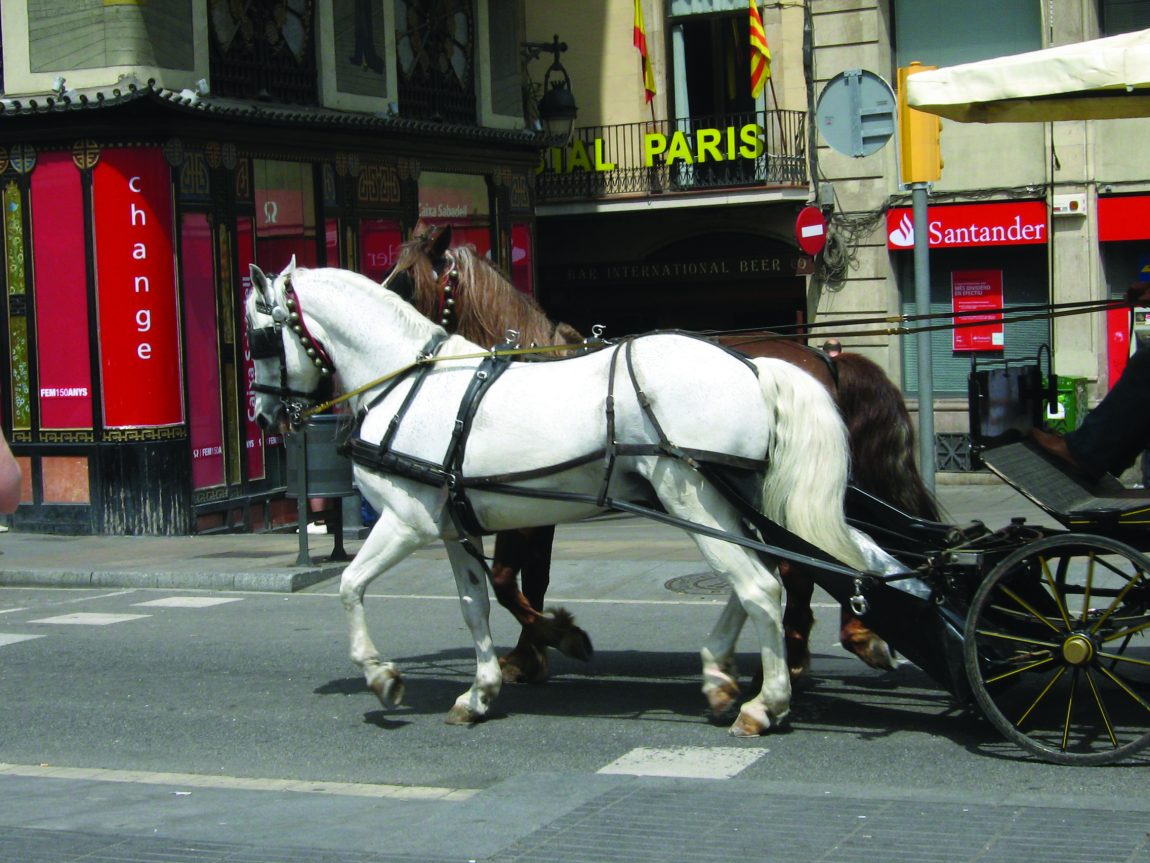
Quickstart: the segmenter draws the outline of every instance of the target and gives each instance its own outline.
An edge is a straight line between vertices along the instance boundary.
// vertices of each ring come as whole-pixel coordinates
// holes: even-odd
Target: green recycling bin
[[[1087,378],[1059,376],[1057,380],[1057,410],[1052,411],[1047,407],[1045,418],[1047,428],[1058,433],[1065,433],[1080,427],[1088,410]]]

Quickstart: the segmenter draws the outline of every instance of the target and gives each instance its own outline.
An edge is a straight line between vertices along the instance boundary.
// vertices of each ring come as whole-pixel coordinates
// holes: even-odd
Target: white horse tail
[[[838,410],[827,390],[807,373],[782,360],[767,358],[752,359],[758,370],[760,385],[774,421],[768,452],[769,464],[764,481],[762,506],[764,515],[845,564],[864,571],[867,565],[860,549],[852,537],[844,516],[844,501],[849,470],[849,444],[845,427]]]

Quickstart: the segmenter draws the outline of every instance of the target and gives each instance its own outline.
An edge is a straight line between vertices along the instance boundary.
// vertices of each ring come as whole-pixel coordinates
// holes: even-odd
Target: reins
[[[324,412],[335,406],[382,385],[401,377],[422,366],[436,363],[480,359],[496,356],[505,357],[523,355],[575,350],[593,345],[583,345],[559,344],[527,347],[499,347],[484,351],[445,356],[423,354],[411,363],[341,395],[302,411],[300,415],[302,419]]]
[[[906,314],[781,326],[767,333],[760,329],[708,330],[703,333],[710,337],[726,337],[753,336],[753,341],[792,340],[797,336],[808,335],[813,330],[822,330],[829,327],[855,327],[876,324],[904,323],[945,319],[953,322],[920,326],[903,326],[868,329],[849,329],[820,332],[820,338],[834,338],[885,335],[911,335],[923,332],[969,328],[995,323],[1005,324],[1076,315],[1129,307],[1125,300],[1102,300],[1044,304],[1038,304],[963,311],[938,312],[921,314]],[[993,320],[987,320],[992,316],[1002,316]]]

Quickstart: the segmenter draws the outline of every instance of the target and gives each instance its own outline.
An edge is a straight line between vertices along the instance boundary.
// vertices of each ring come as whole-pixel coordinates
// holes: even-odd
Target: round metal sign
[[[827,226],[825,217],[821,208],[811,205],[803,208],[796,219],[796,237],[800,248],[807,254],[813,256],[822,251],[826,244],[827,238]]]
[[[826,84],[816,104],[816,123],[828,145],[840,153],[854,157],[868,156],[880,150],[894,134],[897,121],[897,100],[891,86],[877,74],[861,69],[852,69],[839,73]]]

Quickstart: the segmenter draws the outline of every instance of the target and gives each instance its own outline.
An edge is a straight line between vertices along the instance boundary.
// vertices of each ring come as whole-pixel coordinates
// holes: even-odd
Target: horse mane
[[[519,343],[525,345],[577,344],[583,341],[583,336],[568,324],[551,322],[535,299],[518,290],[499,269],[477,252],[474,246],[466,244],[451,249],[459,276],[458,286],[454,294],[453,320],[455,332],[472,342],[487,346],[502,343],[508,330],[517,330]],[[439,303],[439,289],[431,263],[425,254],[420,253],[419,239],[404,245],[414,250],[416,263],[410,268],[415,286],[412,304],[425,315],[433,314]]]
[[[902,394],[878,364],[857,353],[843,353],[833,358],[838,377],[838,402],[849,432],[852,453],[853,479],[855,485],[911,515],[936,521],[942,518],[937,503],[926,487],[914,460],[915,434]]]
[[[293,272],[293,282],[298,286],[301,280],[305,285],[305,292],[310,286],[322,293],[341,296],[354,308],[362,309],[377,303],[388,306],[404,336],[416,338],[425,338],[429,336],[429,331],[440,328],[391,291],[380,290],[378,283],[366,276],[354,271],[335,268],[299,268]],[[305,315],[307,307],[305,298]]]

